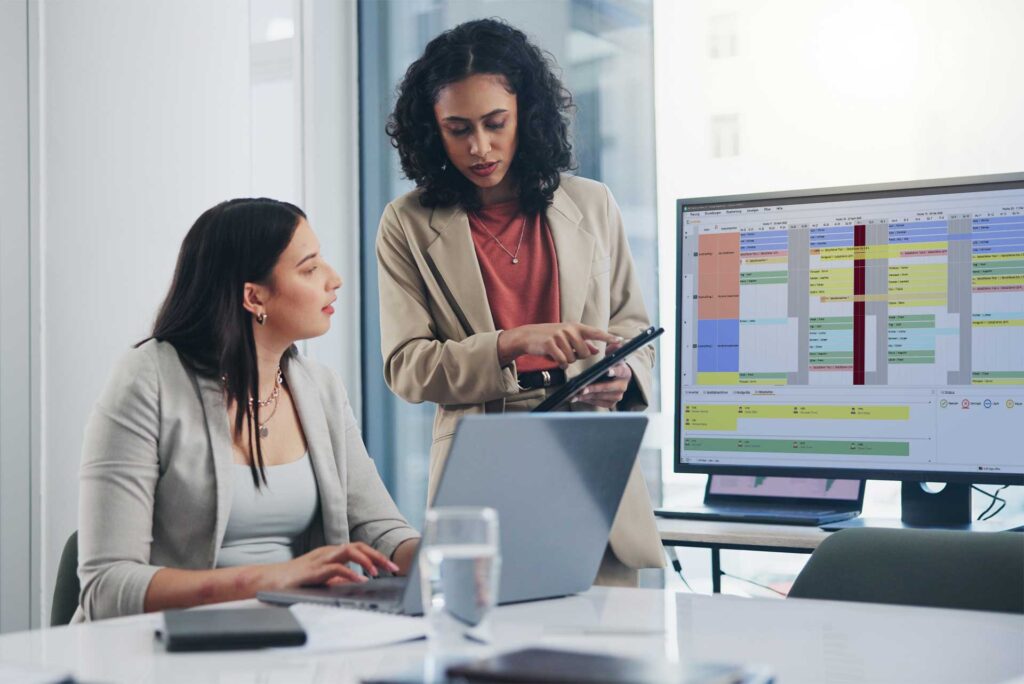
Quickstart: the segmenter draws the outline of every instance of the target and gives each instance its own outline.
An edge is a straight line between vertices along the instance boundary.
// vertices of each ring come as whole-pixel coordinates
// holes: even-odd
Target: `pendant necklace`
[[[511,258],[511,264],[518,264],[519,262],[518,255],[522,245],[525,233],[526,216],[524,212],[522,219],[521,233],[519,239],[516,249],[514,253],[508,250],[493,233],[484,226],[482,220],[480,224],[481,229]]]
[[[269,430],[267,425],[276,412],[279,402],[280,389],[284,381],[280,367],[278,367],[276,375],[274,388],[270,396],[265,400],[255,400],[250,396],[249,403],[250,416],[254,414],[253,404],[255,403],[261,410],[273,403],[273,407],[270,413],[263,422],[258,424],[257,431],[260,438],[265,440],[269,435]]]

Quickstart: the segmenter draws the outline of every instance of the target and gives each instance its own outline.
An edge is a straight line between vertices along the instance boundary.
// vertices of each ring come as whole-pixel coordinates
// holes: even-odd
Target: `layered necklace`
[[[526,217],[525,213],[522,215],[521,230],[518,242],[514,253],[506,248],[500,241],[491,231],[487,229],[482,220],[477,215],[479,227],[507,254],[511,259],[511,264],[518,264],[519,260],[518,255],[522,245],[525,233]]]
[[[279,365],[276,370],[276,374],[274,387],[270,395],[266,400],[250,397],[248,401],[250,417],[254,416],[254,404],[261,410],[272,404],[273,406],[269,414],[262,422],[258,424],[257,433],[261,439],[266,439],[269,435],[269,430],[267,425],[275,414],[278,407],[280,391],[284,381],[283,375]]]

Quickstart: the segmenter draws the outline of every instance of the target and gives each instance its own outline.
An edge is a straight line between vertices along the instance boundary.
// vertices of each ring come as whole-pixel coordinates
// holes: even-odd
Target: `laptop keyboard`
[[[363,601],[380,601],[397,600],[403,593],[408,579],[402,577],[389,577],[369,581],[361,584],[346,584],[330,587],[331,594],[342,598]]]
[[[834,514],[837,511],[827,510],[789,509],[781,508],[759,509],[743,507],[716,506],[711,512],[718,512],[727,514],[748,516],[753,517],[817,517]]]
[[[712,508],[707,508],[684,510],[660,509],[655,512],[658,516],[669,518],[730,521],[754,521],[764,523],[770,523],[815,526],[824,522],[832,522],[856,516],[857,512],[843,512],[832,510],[810,510],[806,509],[735,507],[717,505]]]

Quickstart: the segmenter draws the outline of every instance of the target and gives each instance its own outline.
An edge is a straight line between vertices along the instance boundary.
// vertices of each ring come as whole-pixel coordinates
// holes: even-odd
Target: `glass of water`
[[[500,568],[498,515],[494,509],[486,507],[438,507],[427,510],[419,556],[424,614],[427,619],[430,647],[437,652],[456,653],[466,646],[466,635],[480,638],[486,629],[485,620],[497,602]]]

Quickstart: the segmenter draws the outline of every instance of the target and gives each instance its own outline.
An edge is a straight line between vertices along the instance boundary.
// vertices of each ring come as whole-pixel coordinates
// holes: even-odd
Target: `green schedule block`
[[[800,453],[830,455],[846,455],[850,454],[889,457],[909,457],[909,442],[826,440],[747,439],[687,437],[684,441],[684,450],[743,453]]]

